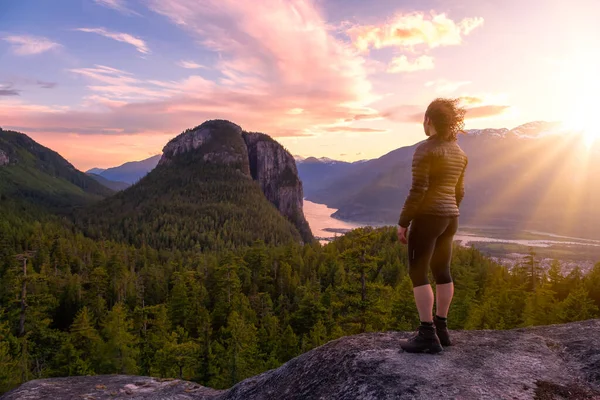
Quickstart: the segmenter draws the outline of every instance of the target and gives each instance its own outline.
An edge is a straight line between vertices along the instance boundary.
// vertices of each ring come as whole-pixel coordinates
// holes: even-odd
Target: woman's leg
[[[421,322],[433,322],[432,310],[434,303],[434,295],[428,277],[429,266],[433,255],[437,236],[441,233],[437,221],[430,217],[419,217],[412,222],[408,236],[409,275],[413,284],[413,291]]]
[[[447,328],[447,316],[454,292],[454,286],[450,272],[452,252],[453,239],[458,227],[457,219],[451,219],[445,232],[437,239],[431,263],[431,267],[436,283],[436,315],[434,322],[436,328],[436,332],[442,345],[447,346],[452,345],[449,332]]]
[[[429,216],[422,216],[414,220],[411,224],[408,239],[409,263],[409,272],[413,285],[413,291],[421,323],[417,334],[409,339],[400,343],[401,348],[405,351],[413,353],[427,352],[436,353],[443,350],[433,324],[432,312],[434,297],[428,278],[429,265],[433,254],[437,237],[446,230],[447,219]]]
[[[443,318],[447,317],[449,309],[454,293],[454,286],[450,271],[451,260],[452,256],[452,249],[454,236],[458,228],[458,218],[452,218],[449,222],[447,229],[437,238],[433,253],[431,260],[431,268],[436,284],[436,315]]]

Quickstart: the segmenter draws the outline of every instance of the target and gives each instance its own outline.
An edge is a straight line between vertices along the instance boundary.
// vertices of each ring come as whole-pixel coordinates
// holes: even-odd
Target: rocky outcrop
[[[195,128],[187,130],[173,139],[164,147],[162,156],[158,164],[159,166],[171,163],[178,158],[185,158],[191,155],[194,160],[199,155],[202,161],[213,164],[230,165],[238,168],[247,175],[250,175],[248,163],[248,154],[246,146],[242,136],[242,130],[240,126],[225,120],[210,120]]]
[[[8,156],[5,152],[0,149],[0,166],[9,165],[7,164],[11,161],[10,160]]]
[[[311,231],[303,212],[303,187],[299,177],[294,157],[276,141],[263,133],[244,133],[243,135],[248,150],[250,169],[253,179],[257,181],[268,200],[278,208],[280,212],[290,220],[299,230],[305,243],[313,239]]]
[[[168,165],[179,159],[190,155],[206,163],[237,166],[244,174],[258,182],[267,199],[286,217],[295,225],[305,242],[313,241],[312,233],[303,213],[303,189],[293,156],[277,142],[267,135],[260,133],[252,133],[244,132],[240,126],[225,120],[210,120],[195,128],[186,131],[174,138],[164,147],[162,156],[158,165]]]
[[[410,354],[400,351],[398,341],[411,335],[405,332],[370,333],[341,338],[295,358],[277,369],[243,381],[226,391],[216,391],[188,382],[178,380],[168,381],[147,377],[115,376],[78,377],[30,381],[0,399],[5,400],[49,398],[58,399],[191,399],[233,400],[282,399],[505,399],[600,399],[600,319],[575,323],[504,331],[467,331],[453,332],[455,345],[438,355]]]

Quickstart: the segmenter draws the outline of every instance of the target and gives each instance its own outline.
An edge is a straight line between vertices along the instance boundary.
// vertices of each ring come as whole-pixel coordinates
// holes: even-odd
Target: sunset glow
[[[569,3],[558,0],[506,1],[500,5],[472,0],[462,2],[361,0],[264,0],[248,2],[233,0],[66,0],[59,2],[0,2],[0,127],[17,130],[58,151],[80,169],[108,167],[158,154],[168,139],[208,119],[225,118],[240,124],[244,129],[269,133],[295,154],[353,161],[376,157],[423,139],[421,122],[424,109],[434,97],[462,97],[468,110],[466,128],[512,128],[531,121],[560,121],[584,132],[588,148],[598,141],[595,104],[599,91],[600,52],[595,42],[600,35],[600,5],[592,0]]]
[[[589,102],[582,106],[582,108],[571,116],[565,119],[564,125],[566,129],[578,135],[581,135],[585,144],[588,149],[593,147],[600,139],[600,128],[598,124],[594,119],[595,114],[593,114],[598,112],[592,108],[595,100],[594,98],[589,98]]]

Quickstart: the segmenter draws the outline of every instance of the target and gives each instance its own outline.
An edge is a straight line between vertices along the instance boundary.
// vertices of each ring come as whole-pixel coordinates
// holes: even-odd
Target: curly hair
[[[438,98],[431,102],[426,111],[425,116],[430,119],[438,135],[448,141],[456,141],[458,133],[463,133],[464,125],[464,119],[466,112],[465,108],[459,107],[460,99]]]

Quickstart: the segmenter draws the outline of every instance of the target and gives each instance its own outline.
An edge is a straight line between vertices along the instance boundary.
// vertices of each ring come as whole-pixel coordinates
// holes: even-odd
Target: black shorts
[[[452,249],[454,237],[458,229],[458,217],[445,217],[429,215],[422,215],[417,217],[411,222],[408,237],[409,274],[413,283],[413,287],[429,284],[428,273],[430,267],[436,284],[444,284],[453,282],[450,272],[450,267],[452,255]]]

